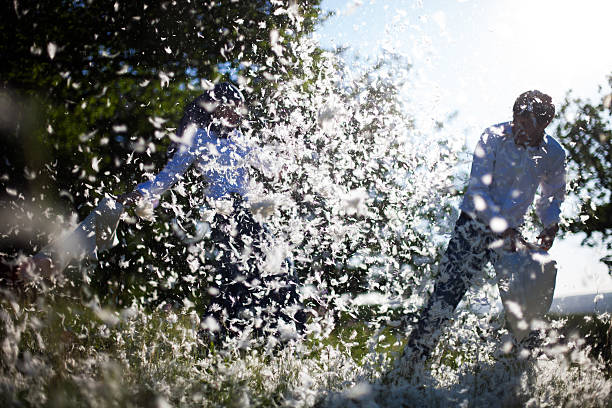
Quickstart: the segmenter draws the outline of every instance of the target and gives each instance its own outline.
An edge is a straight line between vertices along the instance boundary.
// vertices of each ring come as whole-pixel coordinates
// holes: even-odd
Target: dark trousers
[[[482,272],[488,261],[495,262],[496,252],[489,248],[491,243],[498,238],[489,228],[480,222],[471,218],[468,214],[462,212],[460,217],[457,221],[446,251],[441,261],[433,292],[421,313],[418,321],[408,340],[408,345],[406,352],[420,359],[426,359],[434,349],[441,334],[441,330],[450,319],[455,309],[466,292],[473,277]]]
[[[239,333],[249,326],[258,333],[275,331],[281,318],[285,323],[294,322],[298,331],[303,331],[306,319],[305,314],[298,299],[297,280],[293,275],[288,262],[284,261],[281,273],[273,274],[263,274],[261,268],[265,260],[262,246],[268,242],[270,237],[264,227],[254,219],[250,210],[240,196],[233,196],[233,209],[231,214],[227,216],[217,214],[212,224],[212,232],[215,272],[217,278],[212,286],[213,296],[208,315],[213,316],[222,327],[222,331],[230,335]]]

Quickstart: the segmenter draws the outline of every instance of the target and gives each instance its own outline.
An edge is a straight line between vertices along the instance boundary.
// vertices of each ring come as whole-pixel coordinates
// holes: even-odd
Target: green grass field
[[[2,374],[0,378],[0,406],[47,406],[51,407],[106,406],[136,407],[147,406],[407,406],[419,405],[446,406],[450,402],[467,402],[468,406],[485,406],[495,399],[508,406],[550,406],[554,405],[607,406],[610,391],[608,325],[604,319],[574,316],[562,322],[568,342],[574,341],[576,347],[544,362],[494,354],[495,339],[486,338],[464,345],[453,335],[446,336],[427,367],[428,377],[420,381],[398,377],[389,379],[388,373],[403,344],[401,333],[391,327],[373,328],[364,321],[345,316],[333,322],[333,326],[311,334],[304,341],[284,345],[254,344],[236,341],[225,347],[216,346],[198,337],[199,319],[194,311],[149,311],[137,308],[114,310],[101,307],[94,302],[85,305],[77,298],[46,295],[24,301],[5,291],[0,311],[2,324]]]

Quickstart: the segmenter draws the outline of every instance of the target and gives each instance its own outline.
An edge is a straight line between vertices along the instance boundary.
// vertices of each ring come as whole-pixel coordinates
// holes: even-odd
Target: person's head
[[[189,124],[193,124],[201,128],[205,128],[213,130],[223,134],[229,129],[237,127],[240,122],[240,118],[246,111],[244,97],[238,88],[232,84],[227,82],[223,82],[217,84],[212,88],[196,98],[185,107],[183,117],[180,124],[178,133],[181,134]]]
[[[230,83],[226,82],[222,83],[216,84],[213,90],[208,92],[212,105],[210,107],[213,118],[221,121],[223,126],[232,128],[238,126],[240,121],[240,117],[246,112],[244,97],[238,88]]]
[[[555,108],[551,97],[537,90],[532,90],[522,93],[516,100],[513,107],[513,123],[516,128],[515,133],[516,137],[528,144],[539,144],[544,135],[544,129],[549,125],[553,118],[555,113]]]

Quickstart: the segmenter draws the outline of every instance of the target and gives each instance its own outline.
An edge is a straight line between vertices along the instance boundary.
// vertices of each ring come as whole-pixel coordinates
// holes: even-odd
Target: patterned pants
[[[297,280],[293,275],[287,260],[283,264],[282,273],[270,275],[263,274],[261,268],[264,258],[262,246],[269,238],[269,234],[261,224],[254,219],[248,207],[240,196],[233,196],[233,212],[227,216],[216,214],[211,235],[217,255],[214,262],[216,273],[221,278],[211,287],[215,288],[208,315],[214,317],[222,327],[222,331],[230,335],[237,334],[249,326],[256,332],[274,332],[278,325],[278,320],[282,319],[286,323],[294,323],[298,331],[303,331],[306,318],[298,297]]]
[[[441,330],[450,319],[455,309],[468,289],[470,282],[475,275],[481,273],[488,262],[496,262],[496,252],[490,248],[490,244],[498,238],[490,229],[479,221],[473,219],[467,214],[462,212],[460,217],[457,221],[450,241],[439,267],[439,274],[436,281],[433,292],[421,313],[418,321],[408,340],[407,352],[419,359],[426,359],[434,349],[441,334]]]

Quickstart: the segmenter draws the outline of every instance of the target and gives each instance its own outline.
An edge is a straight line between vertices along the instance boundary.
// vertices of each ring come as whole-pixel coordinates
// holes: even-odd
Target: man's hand
[[[15,275],[18,280],[24,282],[28,282],[34,280],[37,276],[41,276],[45,278],[48,278],[58,273],[56,269],[52,258],[46,254],[38,253],[18,265],[15,271]]]
[[[117,199],[118,202],[125,206],[133,206],[144,196],[138,190],[134,190],[134,191],[118,196]]]
[[[522,238],[520,233],[517,229],[513,228],[509,228],[504,231],[504,232],[500,234],[500,238],[506,241],[507,239],[509,247],[507,249],[511,252],[516,252],[517,248],[517,241],[521,240]]]
[[[544,229],[538,236],[537,239],[539,239],[539,246],[547,252],[552,246],[557,233],[559,229],[558,224],[554,224]]]

